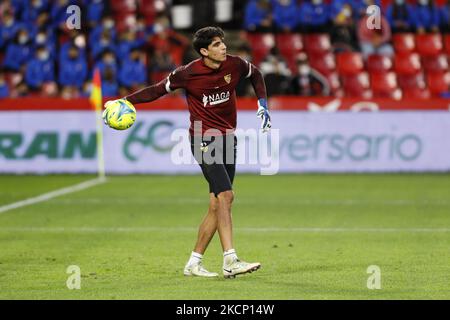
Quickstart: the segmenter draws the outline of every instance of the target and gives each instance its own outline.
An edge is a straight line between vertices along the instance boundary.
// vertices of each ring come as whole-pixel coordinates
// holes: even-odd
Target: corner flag
[[[102,99],[101,80],[101,76],[100,71],[98,68],[94,70],[94,74],[92,84],[92,89],[90,97],[90,101],[96,112],[96,122],[97,144],[98,172],[99,178],[103,179],[105,176],[104,153],[103,150],[103,132],[102,109]]]

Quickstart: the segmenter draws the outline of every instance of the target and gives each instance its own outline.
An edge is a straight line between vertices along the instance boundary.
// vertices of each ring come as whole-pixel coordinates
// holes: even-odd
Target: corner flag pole
[[[105,164],[104,159],[103,136],[103,132],[102,109],[102,102],[101,79],[100,70],[95,68],[94,73],[92,90],[90,100],[91,103],[95,109],[96,113],[96,127],[97,149],[98,171],[98,176],[101,180],[105,178]]]

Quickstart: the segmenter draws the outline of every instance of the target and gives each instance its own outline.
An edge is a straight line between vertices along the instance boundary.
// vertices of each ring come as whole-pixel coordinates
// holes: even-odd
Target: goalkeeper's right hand
[[[124,101],[122,102],[128,101],[124,98],[120,98],[120,99],[111,100],[107,101],[104,105],[104,110],[102,116],[103,120],[106,125],[108,125],[106,117],[107,117],[108,111],[108,106],[120,101]]]

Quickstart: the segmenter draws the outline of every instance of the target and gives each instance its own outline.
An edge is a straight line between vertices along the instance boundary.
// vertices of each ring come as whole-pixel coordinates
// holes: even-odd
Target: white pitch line
[[[343,233],[347,232],[370,233],[399,233],[403,232],[410,233],[450,233],[450,228],[357,228],[341,228],[305,227],[242,227],[240,228],[235,228],[235,231],[240,232],[253,233],[285,232],[308,233],[314,232],[331,233]],[[62,233],[66,232],[81,233],[140,233],[163,232],[197,232],[199,228],[189,227],[0,227],[0,232],[35,232]]]
[[[71,186],[60,189],[43,194],[36,197],[30,198],[13,203],[6,205],[0,207],[0,214],[4,213],[8,211],[37,203],[47,201],[54,198],[67,194],[87,189],[93,186],[106,182],[106,178],[95,178],[97,179],[90,180]]]

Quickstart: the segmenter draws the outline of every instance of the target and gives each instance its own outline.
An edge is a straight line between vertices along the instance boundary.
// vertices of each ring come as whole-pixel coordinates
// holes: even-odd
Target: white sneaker
[[[231,264],[225,265],[223,267],[223,273],[225,278],[235,278],[237,274],[238,275],[241,274],[250,273],[258,270],[261,266],[260,262],[254,263],[249,263],[235,259]]]
[[[186,276],[190,276],[209,277],[216,277],[219,275],[216,273],[207,271],[202,265],[201,262],[197,264],[187,265],[186,265],[184,269],[184,275]]]

